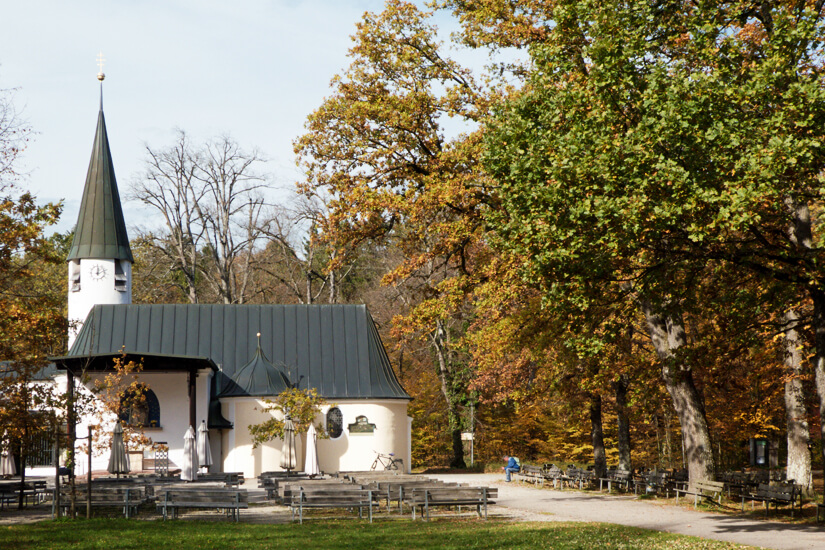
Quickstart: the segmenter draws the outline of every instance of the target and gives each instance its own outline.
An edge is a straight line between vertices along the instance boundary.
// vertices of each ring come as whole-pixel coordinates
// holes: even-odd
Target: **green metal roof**
[[[395,377],[390,362],[369,312],[364,305],[197,305],[97,305],[90,312],[68,355],[54,360],[65,367],[100,356],[117,356],[124,352],[130,356],[143,356],[146,370],[153,368],[150,363],[165,357],[164,364],[171,365],[186,358],[217,364],[223,373],[217,393],[221,396],[260,396],[276,386],[268,376],[271,372],[262,361],[286,376],[288,381],[301,387],[316,388],[325,399],[410,399]],[[261,357],[257,358],[258,346],[256,335],[261,332]]]
[[[101,102],[96,132],[74,238],[67,260],[86,258],[101,258],[133,261],[119,196]]]

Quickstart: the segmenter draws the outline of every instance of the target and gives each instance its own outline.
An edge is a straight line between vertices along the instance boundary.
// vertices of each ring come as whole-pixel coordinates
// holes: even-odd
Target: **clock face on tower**
[[[106,269],[103,265],[99,264],[95,264],[90,268],[89,273],[92,279],[96,280],[100,280],[104,278],[106,274]]]

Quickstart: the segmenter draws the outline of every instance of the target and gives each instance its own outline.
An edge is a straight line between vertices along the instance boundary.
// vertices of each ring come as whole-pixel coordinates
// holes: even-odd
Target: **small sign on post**
[[[471,458],[470,456],[471,467],[474,463],[474,432],[461,432],[461,441],[470,441],[470,452]]]

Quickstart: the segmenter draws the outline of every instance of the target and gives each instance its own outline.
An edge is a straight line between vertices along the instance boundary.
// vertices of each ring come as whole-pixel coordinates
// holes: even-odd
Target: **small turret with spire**
[[[93,306],[97,304],[131,304],[131,267],[133,259],[121,205],[107,133],[103,109],[102,83],[105,77],[102,54],[98,57],[99,71],[97,77],[101,84],[100,108],[92,152],[73,241],[68,257],[69,296],[68,311],[70,324],[69,335],[69,348]]]

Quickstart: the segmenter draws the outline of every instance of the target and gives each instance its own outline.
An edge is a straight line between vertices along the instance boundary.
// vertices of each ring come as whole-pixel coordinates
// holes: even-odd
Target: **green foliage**
[[[769,36],[753,16],[733,17],[739,5],[717,2],[698,7],[674,6],[664,10],[644,2],[624,3],[560,2],[552,12],[558,26],[546,41],[532,48],[536,69],[524,94],[504,109],[488,136],[487,166],[502,183],[503,210],[490,218],[500,245],[529,260],[524,275],[542,287],[548,302],[585,308],[598,297],[621,297],[621,280],[661,299],[672,292],[684,270],[713,259],[755,262],[782,275],[813,276],[770,256],[791,247],[783,236],[792,219],[783,197],[817,195],[825,142],[820,130],[825,122],[825,93],[807,56],[818,56],[822,26],[817,14],[777,8],[771,12],[775,28]]]
[[[776,282],[795,298],[821,285],[823,260],[817,233],[822,201],[821,168],[825,159],[825,94],[820,79],[824,27],[820,6],[773,4],[758,12],[731,1],[692,5],[562,0],[551,4],[524,3],[554,22],[541,37],[524,35],[534,64],[525,88],[501,109],[486,133],[485,166],[500,184],[501,209],[488,211],[494,245],[518,260],[522,279],[540,290],[545,311],[575,328],[559,338],[581,358],[599,358],[617,342],[615,328],[635,323],[631,311],[640,302],[699,333],[660,364],[665,382],[697,379],[715,413],[738,428],[720,427],[716,433],[738,438],[746,431],[777,427],[775,413],[759,409],[777,396],[772,385],[762,404],[743,403],[741,416],[727,409],[737,392],[721,388],[729,378],[741,377],[743,386],[767,388],[758,378],[776,372],[767,335],[757,344],[745,342],[760,334],[746,323],[776,323],[776,309],[789,302],[777,299]],[[484,9],[502,3],[491,0],[467,9],[477,32],[499,30],[486,24],[497,18],[514,20],[516,14]],[[813,245],[789,235],[807,204],[812,207]],[[758,367],[745,371],[730,357],[759,357]],[[606,378],[587,366],[588,389],[595,390]],[[696,441],[691,426],[703,425],[682,419],[687,440]],[[774,295],[774,302],[750,301],[748,297]],[[703,460],[710,448],[702,432]]]
[[[296,434],[305,433],[310,424],[314,423],[319,438],[328,438],[323,422],[314,422],[327,401],[320,397],[315,388],[306,389],[291,388],[279,394],[274,400],[264,399],[265,406],[261,410],[265,413],[277,413],[280,417],[273,417],[261,423],[247,426],[252,437],[254,447],[276,438],[282,439],[284,435],[284,416],[289,415],[293,422]]]

